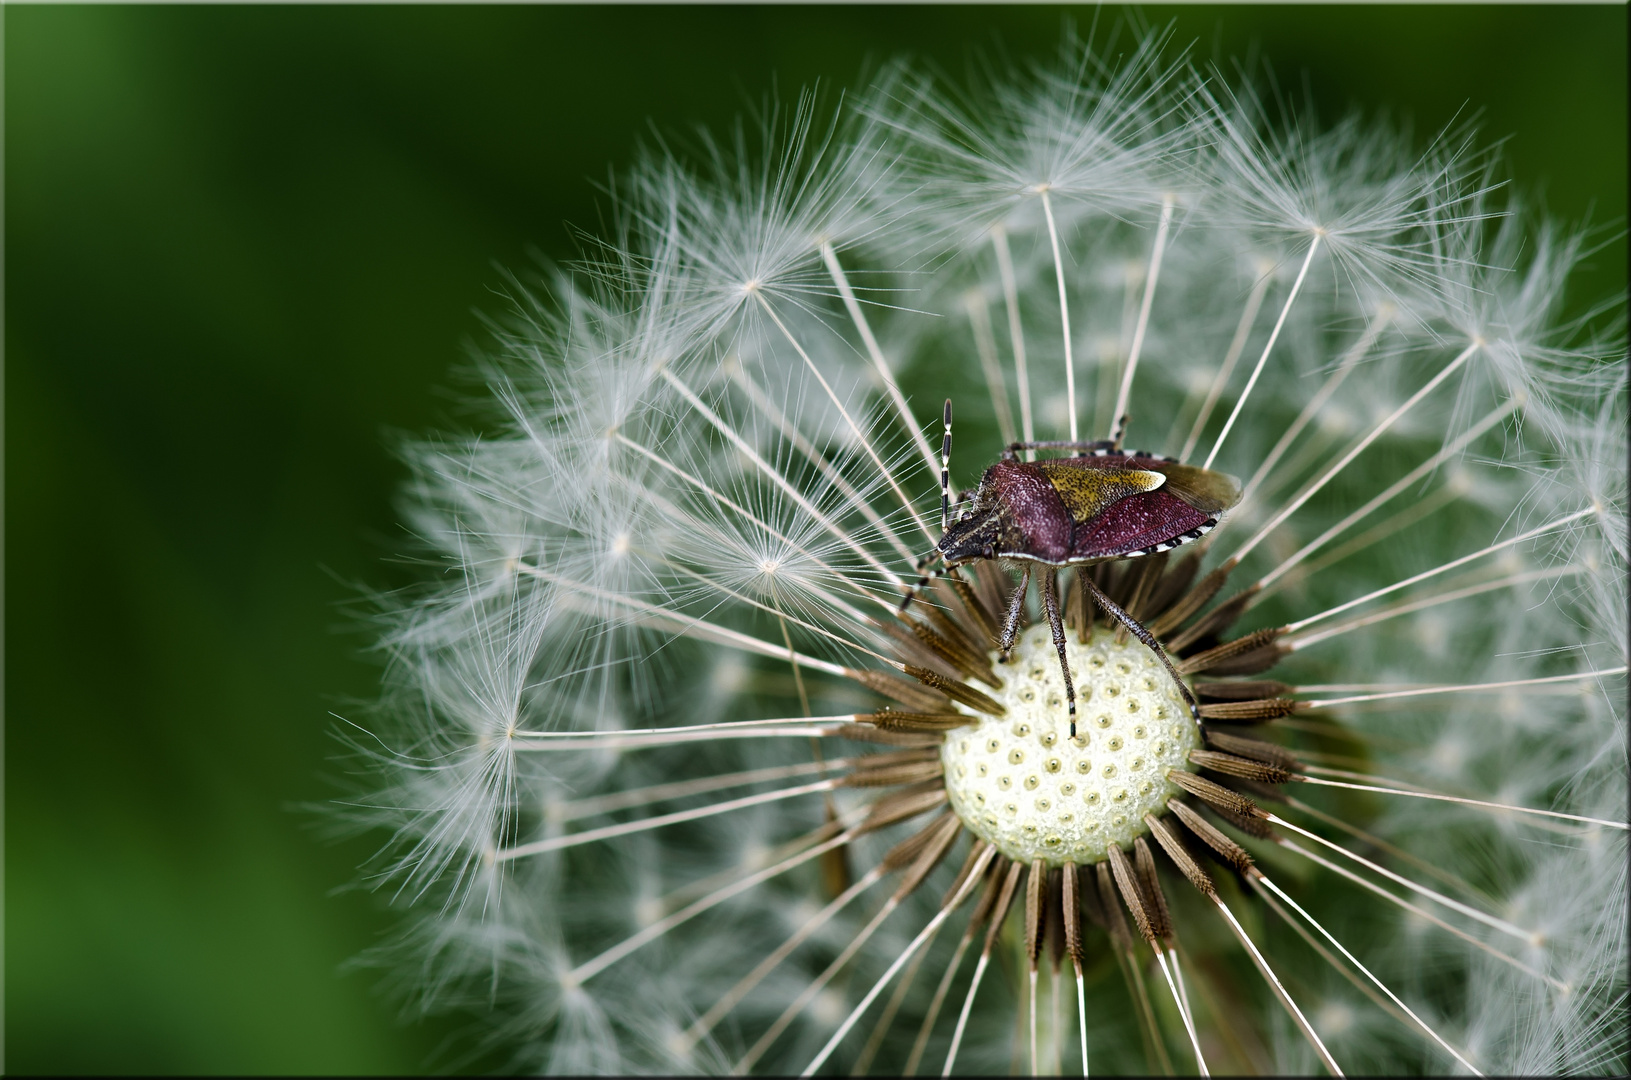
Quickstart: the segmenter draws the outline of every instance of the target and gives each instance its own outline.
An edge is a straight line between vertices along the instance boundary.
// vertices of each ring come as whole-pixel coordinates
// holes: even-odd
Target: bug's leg
[[[1112,601],[1086,574],[1081,577],[1084,586],[1106,614],[1126,628],[1135,637],[1155,654],[1165,667],[1190,709],[1192,716],[1199,722],[1199,715],[1196,700],[1176,669],[1165,651],[1149,630]]]
[[[1049,449],[1074,451],[1080,456],[1093,452],[1117,449],[1117,443],[1113,440],[1080,441],[1058,440],[1043,440],[1010,443],[1002,452],[1002,461],[1019,461],[1018,453],[1028,450]]]
[[[1031,571],[1029,563],[1023,565],[1021,579],[1011,597],[1005,617],[999,646],[1001,662],[1008,663],[1018,633],[1019,625],[1025,602]]]
[[[1123,413],[1115,422],[1113,426],[1111,436],[1108,442],[1112,449],[1119,449],[1122,443],[1129,420],[1129,414]]]
[[[1069,737],[1074,739],[1076,735],[1076,698],[1068,662],[1066,638],[1060,614],[1057,579],[1057,570],[1049,566],[1043,574],[1041,582],[1044,605],[1055,646],[1059,656],[1065,689],[1069,720]]]
[[[918,560],[914,567],[920,576],[914,584],[908,588],[897,610],[897,614],[904,614],[914,600],[933,579],[943,575],[947,571],[943,567],[930,571],[925,569],[932,563],[943,557],[943,553],[936,549]]]

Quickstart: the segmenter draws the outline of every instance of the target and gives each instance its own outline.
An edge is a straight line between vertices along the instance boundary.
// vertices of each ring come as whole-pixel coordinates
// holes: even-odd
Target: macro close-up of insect
[[[43,1075],[1483,1075],[1626,1074],[1628,1050],[1627,479],[1625,5],[1284,6],[1062,9],[1021,5],[620,7],[553,5],[22,5],[6,11],[7,422],[9,580],[4,1070]]]
[[[920,572],[937,560],[950,569],[974,560],[1006,560],[1019,564],[1021,577],[1004,614],[998,646],[1004,663],[1013,651],[1034,563],[1047,620],[1060,660],[1071,739],[1077,737],[1076,693],[1068,661],[1056,571],[1066,566],[1085,567],[1166,552],[1200,538],[1217,526],[1220,516],[1239,501],[1240,485],[1233,477],[1142,451],[1121,449],[1119,434],[1096,442],[1045,441],[1015,442],[1004,449],[1002,461],[986,470],[977,487],[963,494],[969,504],[952,520],[949,469],[953,407],[949,398],[944,406],[941,460],[941,539],[934,553],[918,562]],[[1187,686],[1149,630],[1108,597],[1090,573],[1077,575],[1083,594],[1154,652],[1193,711],[1195,702]],[[1036,450],[1074,451],[1074,456],[1031,459]],[[902,611],[932,576],[924,575],[902,602]],[[1126,430],[1125,414],[1116,429]]]

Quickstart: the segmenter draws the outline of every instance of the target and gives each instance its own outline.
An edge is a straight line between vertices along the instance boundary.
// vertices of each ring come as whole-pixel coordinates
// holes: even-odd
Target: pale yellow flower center
[[[1147,831],[1143,815],[1162,812],[1167,799],[1181,790],[1164,778],[1168,768],[1188,769],[1188,754],[1201,744],[1197,727],[1166,670],[1144,645],[1132,640],[1117,644],[1114,633],[1098,627],[1090,644],[1079,645],[1074,633],[1067,633],[1067,650],[1078,701],[1077,736],[1071,739],[1058,656],[1047,625],[1035,625],[1020,636],[1009,663],[995,665],[1006,685],[991,695],[1008,709],[1001,718],[979,714],[981,723],[949,732],[942,751],[946,786],[953,809],[972,832],[995,845],[1005,857],[1028,863],[1039,857],[1051,865],[1095,863],[1105,858],[1110,845],[1124,846]]]

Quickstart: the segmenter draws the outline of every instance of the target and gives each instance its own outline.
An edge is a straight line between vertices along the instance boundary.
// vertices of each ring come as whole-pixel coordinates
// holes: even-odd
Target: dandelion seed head
[[[812,94],[734,131],[655,145],[615,187],[611,234],[543,284],[514,283],[480,367],[495,400],[483,436],[410,443],[404,513],[434,580],[379,605],[386,688],[372,728],[345,737],[376,781],[345,815],[386,838],[364,877],[411,910],[399,939],[375,952],[425,1008],[472,1008],[518,1068],[550,1071],[897,1069],[923,1035],[921,1070],[942,1067],[965,990],[971,995],[957,1068],[1028,1070],[1026,968],[1060,958],[1062,996],[1043,971],[1039,1028],[1068,1069],[1076,1052],[1063,909],[1074,903],[1096,1070],[1187,1071],[1208,1054],[1219,1071],[1309,1070],[1331,1054],[1362,1071],[1617,1069],[1624,1066],[1624,834],[1578,818],[1623,821],[1626,510],[1624,329],[1607,308],[1564,321],[1565,279],[1591,246],[1589,234],[1535,223],[1466,129],[1427,139],[1357,114],[1328,127],[1276,112],[1252,86],[1193,68],[1164,34],[1120,46],[1068,37],[1054,62],[995,75],[967,90],[894,64],[830,116]],[[958,421],[945,492],[954,501],[1016,440],[1080,440],[1014,453],[1018,463],[1135,447],[1241,477],[1243,498],[1176,550],[1017,573],[994,558],[938,567],[941,405],[949,397]],[[1088,583],[1132,614],[1174,667],[1094,605]],[[1078,738],[1069,738],[1055,616],[1076,692]],[[1259,948],[1304,1020],[1264,980],[1245,948]],[[1169,951],[1155,898],[1185,941]],[[989,940],[977,1002],[967,972]]]

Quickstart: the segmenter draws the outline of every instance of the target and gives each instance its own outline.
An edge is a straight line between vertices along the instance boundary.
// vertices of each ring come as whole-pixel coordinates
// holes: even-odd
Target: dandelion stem
[[[831,790],[840,783],[840,779],[826,779],[796,787],[742,797],[709,806],[671,813],[637,821],[608,826],[579,833],[537,841],[498,851],[495,856],[496,861],[506,861],[627,835],[808,794]]]
[[[1295,825],[1272,813],[1264,812],[1265,820],[1297,833],[1407,888],[1488,926],[1530,944],[1537,944],[1537,935],[1417,883],[1312,832]]]
[[[1260,579],[1259,586],[1265,590],[1282,576],[1332,539],[1398,495],[1449,458],[1456,454],[1518,407],[1520,399],[1513,398],[1488,414],[1466,432],[1434,454],[1371,500],[1317,537]],[[1242,558],[1252,545],[1246,545],[1236,556]],[[1262,599],[1261,593],[1254,600],[1254,604]]]
[[[677,624],[680,635],[697,637],[780,660],[787,660],[787,650],[738,631],[642,601],[601,590],[532,566],[520,566],[519,571],[577,592],[629,608],[642,613],[658,624],[669,623]],[[796,661],[807,667],[841,677],[847,677],[847,668],[797,652]]]
[[[569,972],[562,980],[567,987],[580,985],[622,958],[699,914],[763,882],[779,875],[852,841],[860,830],[850,829],[774,865],[737,880],[655,923]]]
[[[1495,903],[1493,898],[1466,880],[1377,836],[1291,796],[1286,796],[1287,805],[1384,852],[1406,863],[1469,896],[1491,905]]]
[[[917,553],[911,550],[870,503],[786,416],[758,384],[751,379],[739,363],[733,363],[728,370],[730,377],[748,397],[751,403],[773,423],[794,448],[815,466],[824,476],[891,546],[908,559],[914,559]]]
[[[942,1076],[950,1077],[972,1008],[974,999],[990,959],[990,951],[983,951],[978,960],[974,974],[955,1028]]]
[[[872,1032],[851,1070],[851,1076],[860,1076],[869,1074],[870,1067],[922,966],[929,956],[937,930],[917,952],[876,1021]]]
[[[1020,314],[1016,280],[1006,230],[999,226],[990,230],[1003,289],[1013,351],[1020,401],[1022,438],[1027,442],[1034,442],[1036,438],[1034,429],[1026,352]],[[1034,451],[1026,450],[1026,461],[1034,460]]]
[[[1348,451],[1315,482],[1307,487],[1294,499],[1277,513],[1234,555],[1235,560],[1241,559],[1345,468],[1360,454],[1404,415],[1464,364],[1482,346],[1480,342],[1473,342],[1408,399],[1380,422]]]
[[[738,1075],[745,1074],[763,1055],[786,1028],[865,944],[900,903],[898,897],[890,897],[874,916],[827,967],[807,985],[771,1026],[736,1064],[732,1072]]]
[[[680,1040],[682,1054],[704,1037],[772,971],[784,961],[795,949],[885,875],[882,866],[875,867],[809,919],[736,984],[684,1032]]]
[[[1546,975],[1508,954],[1497,949],[1466,931],[1447,922],[1432,913],[1390,892],[1335,863],[1288,840],[1280,839],[1279,845],[1347,879],[1363,888],[1420,917],[1447,932],[1566,994],[1570,992],[1568,985]]]
[[[995,341],[985,298],[978,290],[970,290],[963,299],[975,342],[976,350],[988,387],[1003,444],[1008,445],[1018,440],[1004,378],[997,358]]]
[[[1549,580],[1581,573],[1585,568],[1577,566],[1566,566],[1533,571],[1529,571],[1391,606],[1286,643],[1292,650],[1301,650],[1321,641],[1397,617],[1489,592],[1539,581]],[[1303,689],[1309,692],[1318,688],[1310,686]]]
[[[1038,1021],[1037,996],[1039,971],[1033,962],[1028,973],[1028,984],[1029,994],[1028,1005],[1030,1068],[1029,1073],[1033,1076],[1040,1075],[1038,1067],[1038,1041],[1037,1037]]]
[[[1084,1078],[1089,1076],[1089,1066],[1087,1028],[1085,1010],[1085,989],[1083,968],[1079,957],[1073,957],[1079,1032],[1080,1036],[1082,1067],[1082,1074]]]
[[[956,1025],[942,1073],[943,1077],[951,1075],[977,992],[990,958],[993,947],[1000,933],[1022,873],[1023,864],[1017,861],[1009,864],[997,901],[991,911],[982,950]]]
[[[1121,378],[1115,407],[1111,417],[1112,432],[1110,437],[1117,442],[1125,434],[1122,427],[1128,408],[1134,375],[1139,361],[1174,209],[1174,199],[1170,194],[1163,198],[1162,209],[1150,259],[1138,320],[1126,366]]]
[[[899,583],[899,577],[891,571],[874,555],[857,542],[831,518],[818,509],[800,492],[754,450],[751,446],[696,395],[676,374],[666,367],[661,370],[662,377],[681,394],[684,399],[794,502],[826,530],[845,544],[858,556],[870,565],[887,581]]]
[[[887,969],[801,1074],[805,1076],[813,1075],[825,1062],[860,1017],[899,970],[937,930],[972,891],[996,853],[996,848],[986,845],[962,885]]]
[[[673,560],[642,551],[642,555],[652,562],[666,567],[677,574],[750,607],[775,615],[781,625],[785,646],[797,679],[798,654],[792,646],[786,623],[791,622],[817,635],[886,663],[892,658],[842,636],[822,626],[786,613],[776,606],[764,603]],[[854,612],[854,617],[861,625],[877,627],[877,621]]]
[[[513,736],[518,740],[538,740],[517,744],[516,750],[567,750],[613,748],[623,749],[655,747],[704,739],[724,739],[778,737],[816,737],[830,735],[835,726],[857,722],[854,713],[814,718],[781,718],[751,721],[731,721],[679,727],[617,730],[602,732],[563,731],[558,732],[516,731]]]
[[[1287,625],[1284,632],[1289,635],[1301,629],[1346,610],[1436,576],[1478,559],[1560,528],[1597,512],[1594,508],[1588,508],[1559,518],[1514,537],[1451,561],[1317,614]]]
[[[1251,290],[1232,339],[1179,456],[1179,461],[1187,461],[1194,450],[1215,406],[1221,395],[1244,347],[1267,290],[1273,279],[1269,267],[1261,274]]]
[[[880,476],[884,479],[903,506],[932,544],[938,539],[915,509],[911,501],[870,441],[811,358],[762,293],[757,293],[757,297],[761,306],[799,355],[851,430],[858,443],[871,459]],[[912,424],[912,430],[923,440],[922,433]],[[931,469],[936,469],[938,464],[931,456]]]
[[[935,1022],[941,1010],[955,976],[968,949],[972,943],[977,924],[972,922],[960,939],[936,989],[902,1072],[902,1076],[915,1076]]]
[[[1048,190],[1044,186],[1040,193],[1050,239],[1060,307],[1069,420],[1069,441],[1078,441],[1077,405],[1072,341],[1065,279],[1058,233]]]
[[[1198,1039],[1192,1018],[1183,998],[1180,994],[1172,972],[1169,968],[1166,956],[1158,943],[1151,942],[1158,963],[1189,1038],[1196,1058],[1197,1068],[1201,1076],[1210,1076]]]
[[[937,469],[938,463],[926,437],[910,411],[907,403],[896,381],[830,242],[823,241],[820,247],[820,253],[840,293],[846,308],[862,339],[864,344],[882,379],[905,429],[928,464],[931,472]]]
[[[1555,684],[1595,678],[1602,678],[1625,674],[1628,668],[1624,665],[1615,668],[1580,672],[1563,675],[1488,683],[1435,686],[1300,702],[1300,708],[1308,709],[1339,706],[1362,702],[1396,699],[1445,693],[1484,692],[1519,687]]]
[[[1315,785],[1342,788],[1455,803],[1492,809],[1573,821],[1626,831],[1631,827],[1626,823],[1573,814],[1535,809],[1500,803],[1457,797],[1435,793],[1372,785],[1343,782],[1308,776],[1295,776],[1294,780]],[[1307,766],[1310,772],[1321,771],[1318,766]]]
[[[779,541],[787,544],[800,554],[809,558],[824,571],[842,581],[860,597],[879,603],[888,610],[894,611],[894,604],[875,595],[841,571],[829,565],[808,549],[745,508],[703,482],[700,478],[670,462],[638,443],[619,433],[614,438],[621,444],[635,451],[700,490],[719,506],[725,507],[761,529],[768,535]],[[653,498],[650,492],[643,492],[645,498]]]
[[[1342,1071],[1258,949],[1248,936],[1222,898],[1214,898],[1214,902],[1239,940],[1294,1021],[1333,1075],[1342,1076]]]
[[[1397,995],[1372,973],[1328,931],[1268,877],[1260,872],[1248,876],[1252,884],[1271,891],[1295,911],[1345,957],[1348,961],[1380,990],[1430,1037],[1473,1074],[1480,1076],[1485,1075],[1470,1063],[1463,1054],[1445,1040],[1404,1003]]]
[[[1248,503],[1291,445],[1369,351],[1393,317],[1392,305],[1384,305],[1367,326],[1358,341],[1344,354],[1337,368],[1310,400],[1260,465],[1244,489],[1241,499],[1242,504]]]
[[[652,803],[741,786],[821,772],[830,769],[845,769],[859,759],[835,759],[777,766],[655,785],[558,804],[546,808],[546,816],[551,822],[562,823]]]
[[[1202,467],[1210,469],[1245,404],[1253,390],[1304,282],[1307,272],[1322,239],[1322,234],[1316,231],[1298,274],[1267,342],[1256,365],[1220,434]]]

